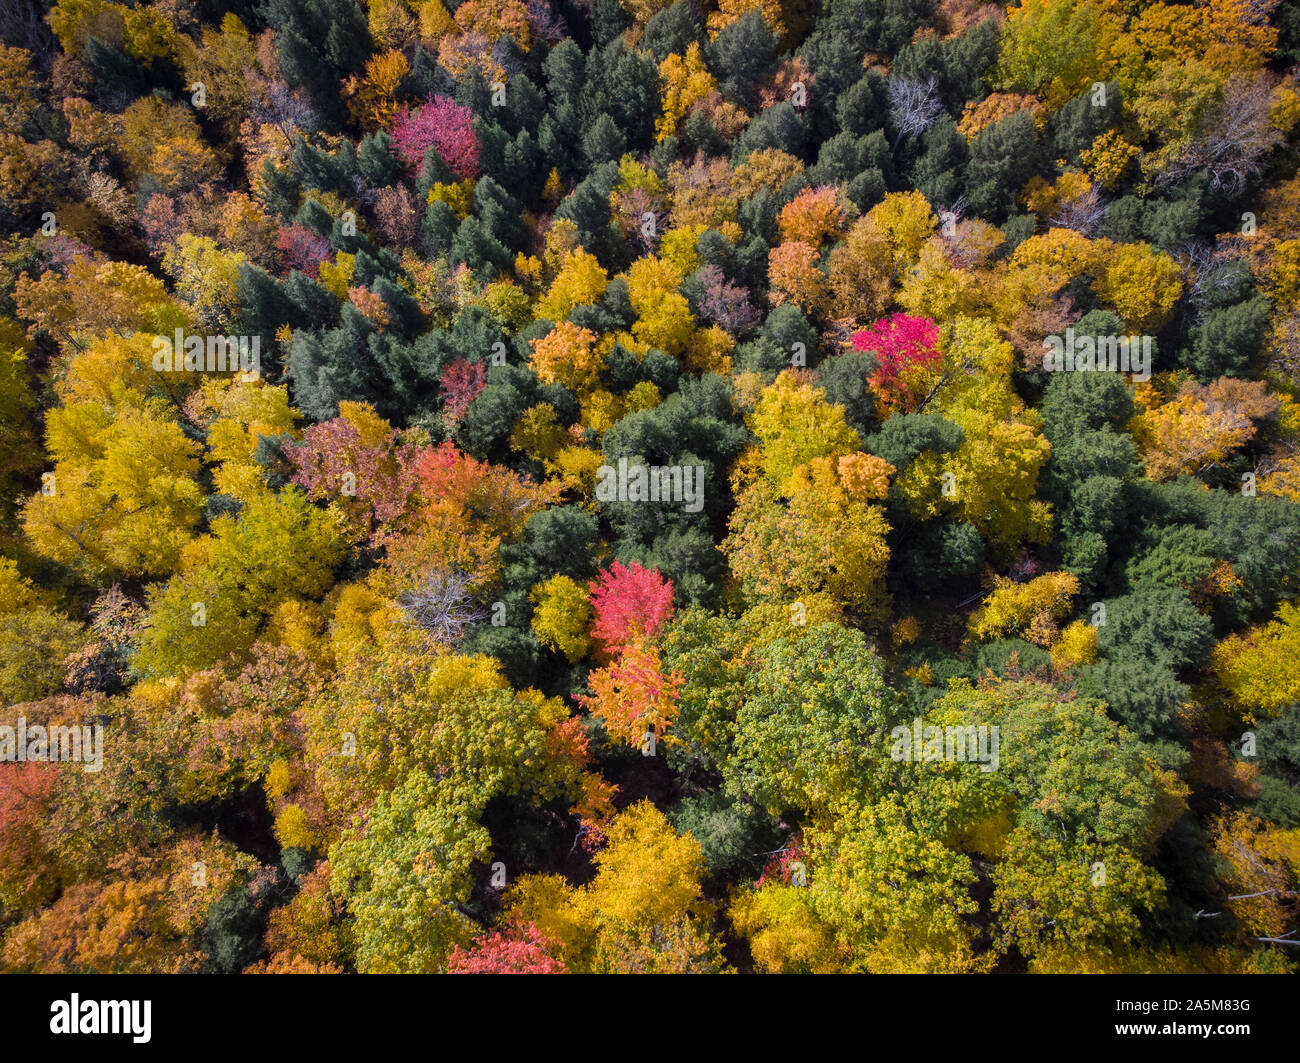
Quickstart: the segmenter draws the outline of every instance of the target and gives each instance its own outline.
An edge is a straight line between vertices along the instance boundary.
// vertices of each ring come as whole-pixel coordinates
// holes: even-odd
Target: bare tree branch
[[[891,117],[898,133],[895,146],[904,139],[921,135],[943,114],[943,106],[938,95],[936,77],[930,76],[924,79],[899,78],[889,80],[889,90]]]
[[[471,595],[469,579],[460,572],[432,570],[425,573],[416,586],[402,593],[398,599],[398,605],[412,622],[446,644],[455,645],[461,641],[469,627],[484,620],[488,614],[475,601]]]

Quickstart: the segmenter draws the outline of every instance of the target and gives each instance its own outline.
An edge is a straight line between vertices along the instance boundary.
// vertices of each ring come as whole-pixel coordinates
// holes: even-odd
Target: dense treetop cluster
[[[0,19],[0,971],[677,971],[1288,971],[1300,918],[1300,8],[1273,0],[138,0],[9,0]],[[996,733],[997,765],[899,755],[897,734]],[[102,733],[102,767],[58,756],[55,732]],[[1053,364],[1051,344],[1084,337],[1102,366]],[[1148,370],[1104,362],[1120,341]]]

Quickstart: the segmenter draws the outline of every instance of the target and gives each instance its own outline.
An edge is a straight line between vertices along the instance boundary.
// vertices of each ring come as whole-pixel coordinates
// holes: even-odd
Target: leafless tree
[[[525,64],[521,56],[518,45],[514,43],[513,39],[503,37],[492,45],[490,54],[493,61],[503,69],[508,78],[523,73],[525,69]]]
[[[351,194],[350,199],[361,204],[368,209],[374,210],[378,202],[377,190],[360,174],[353,174],[350,180]]]
[[[923,79],[906,78],[890,79],[889,86],[891,117],[897,131],[896,145],[906,138],[918,136],[925,132],[943,114],[943,105],[938,95],[937,78],[930,76]]]
[[[389,243],[402,248],[414,247],[419,234],[420,215],[415,198],[404,185],[400,184],[393,187],[382,189],[376,193],[374,206],[377,228]]]
[[[1178,257],[1182,268],[1188,300],[1196,310],[1198,320],[1203,316],[1217,296],[1230,295],[1243,289],[1249,281],[1249,270],[1242,258],[1242,252],[1231,244],[1215,244],[1203,239],[1195,239],[1184,246]]]
[[[0,40],[13,47],[19,47],[28,51],[43,64],[54,51],[55,40],[45,21],[45,6],[37,0],[5,0],[0,5]]]
[[[1286,373],[1293,383],[1300,385],[1300,311],[1284,315],[1276,325],[1269,355],[1268,367]]]
[[[949,206],[936,206],[936,212],[940,222],[939,231],[949,262],[956,267],[966,269],[973,268],[986,248],[977,231],[969,222],[962,221],[967,206],[965,197],[961,196]]]
[[[84,646],[66,659],[66,684],[71,692],[79,694],[94,692],[115,693],[123,687],[128,663],[128,648],[144,626],[145,613],[140,604],[123,593],[119,584],[115,583],[99,594],[91,610],[91,620],[88,633],[91,637]]]
[[[1095,185],[1091,185],[1087,192],[1079,196],[1061,202],[1049,218],[1050,225],[1073,230],[1085,236],[1091,236],[1095,231],[1106,211],[1108,205]]]
[[[663,196],[638,186],[616,194],[615,206],[628,238],[635,241],[643,254],[652,254],[658,245],[659,234],[668,229],[670,216],[665,207]],[[653,224],[648,226],[644,224],[647,214],[653,215]]]
[[[1265,156],[1284,140],[1282,133],[1270,124],[1273,84],[1270,74],[1262,73],[1234,76],[1227,81],[1216,104],[1209,108],[1188,145],[1177,159],[1161,173],[1158,182],[1165,185],[1181,183],[1200,171],[1209,174],[1211,189],[1237,195],[1243,191],[1248,180],[1259,173]]]
[[[530,28],[535,37],[553,46],[568,35],[566,25],[562,16],[555,12],[545,0],[527,0],[527,17]]]
[[[470,582],[463,573],[435,569],[426,572],[416,585],[398,596],[398,604],[410,621],[448,645],[458,645],[469,627],[484,620],[488,614],[475,601],[470,591]]]
[[[313,108],[303,92],[290,88],[284,81],[274,80],[266,84],[265,91],[254,95],[252,110],[253,118],[260,124],[270,124],[279,130],[289,144],[294,145],[298,131],[308,132],[317,129],[319,121]]]
[[[1281,0],[1247,0],[1244,6],[1249,24],[1260,25],[1267,23],[1278,6]]]
[[[700,304],[700,314],[703,319],[719,325],[734,336],[739,336],[758,326],[762,316],[750,300],[746,289],[730,281],[718,266],[710,264],[702,267],[697,276],[704,292]]]

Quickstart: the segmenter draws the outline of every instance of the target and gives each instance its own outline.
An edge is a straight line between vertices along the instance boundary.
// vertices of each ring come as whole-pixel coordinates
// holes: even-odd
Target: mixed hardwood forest
[[[0,33],[0,970],[23,972],[1288,972],[1300,953],[1300,7],[1271,0],[100,0],[5,0]],[[1053,338],[1149,341],[1150,372],[1044,364]],[[995,735],[997,763],[898,753],[914,726]],[[87,736],[79,761],[54,734]],[[666,490],[638,494],[649,469]]]

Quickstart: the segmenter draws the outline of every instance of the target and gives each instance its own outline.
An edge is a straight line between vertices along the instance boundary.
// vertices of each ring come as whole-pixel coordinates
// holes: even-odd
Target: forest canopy
[[[1288,972],[1300,958],[1300,9],[1261,0],[8,0],[0,20],[0,972],[494,973]]]

